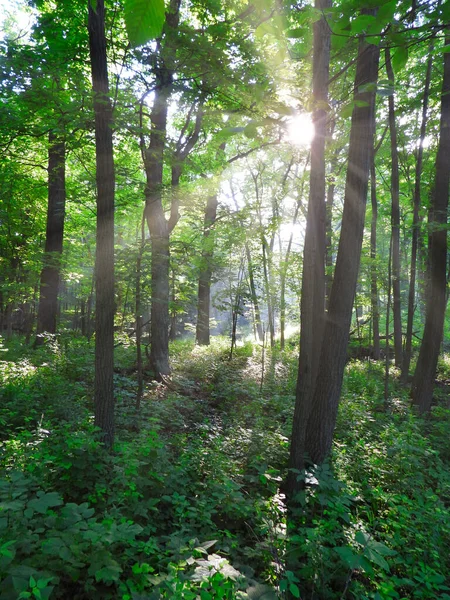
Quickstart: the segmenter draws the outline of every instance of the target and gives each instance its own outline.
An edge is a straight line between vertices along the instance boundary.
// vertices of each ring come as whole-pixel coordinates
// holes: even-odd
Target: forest
[[[127,600],[325,600],[450,599],[450,319],[447,310],[450,276],[447,228],[450,187],[450,0],[4,0],[0,2],[0,599]]]

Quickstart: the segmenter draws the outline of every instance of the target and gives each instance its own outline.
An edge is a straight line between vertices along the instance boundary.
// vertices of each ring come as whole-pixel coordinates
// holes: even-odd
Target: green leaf
[[[244,135],[249,138],[253,138],[257,137],[258,133],[257,129],[257,125],[258,124],[253,121],[251,121],[245,126],[244,131]]]
[[[165,19],[165,11],[164,0],[126,0],[124,6],[124,13],[125,23],[129,40],[132,47],[138,47],[161,35]]]
[[[376,19],[382,27],[383,26],[392,21],[394,15],[397,8],[397,0],[392,1],[387,3],[380,7],[377,13]]]
[[[370,27],[376,23],[376,18],[371,15],[366,15],[362,14],[358,18],[351,22],[351,29],[352,33],[359,34],[367,31]]]
[[[114,561],[108,565],[95,572],[95,578],[97,582],[102,581],[105,583],[112,583],[118,581],[122,572],[122,568]]]
[[[45,514],[49,508],[62,505],[63,501],[61,497],[57,492],[53,492],[45,493],[41,491],[37,493],[37,498],[33,499],[27,503],[27,508],[33,510],[41,514]]]
[[[334,550],[348,566],[351,569],[358,569],[361,565],[360,556],[354,553],[352,549],[346,545],[342,547],[335,547]]]
[[[308,33],[302,28],[293,28],[295,29],[290,29],[286,31],[286,36],[291,39],[302,39],[308,35]]]
[[[289,586],[289,589],[292,595],[296,598],[300,598],[300,592],[298,587],[295,583],[291,583]]]
[[[392,57],[392,66],[395,73],[398,73],[405,67],[408,60],[408,48],[405,46],[399,46],[396,50]]]

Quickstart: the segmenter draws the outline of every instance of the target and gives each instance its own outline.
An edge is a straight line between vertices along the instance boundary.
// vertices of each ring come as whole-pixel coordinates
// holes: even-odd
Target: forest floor
[[[263,370],[261,345],[241,344],[229,361],[229,340],[215,338],[210,348],[195,347],[190,340],[175,342],[171,348],[173,375],[167,385],[147,380],[140,410],[136,411],[135,347],[124,337],[116,349],[116,443],[110,455],[99,444],[93,424],[93,343],[65,333],[35,351],[18,338],[3,344],[0,363],[0,599],[24,598],[149,600],[154,599],[269,599],[280,598],[329,599],[450,598],[450,418],[449,403],[450,357],[442,358],[435,404],[429,417],[420,420],[411,408],[407,390],[398,384],[398,373],[391,367],[389,401],[384,401],[383,363],[352,361],[347,366],[331,461],[307,474],[307,487],[300,499],[298,511],[288,521],[279,484],[285,476],[294,402],[298,349],[293,343],[284,351],[266,349]]]

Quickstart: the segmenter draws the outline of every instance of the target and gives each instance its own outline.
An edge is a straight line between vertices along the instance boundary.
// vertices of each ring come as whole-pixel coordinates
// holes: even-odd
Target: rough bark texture
[[[315,134],[311,147],[310,188],[303,260],[303,271],[301,305],[301,324],[299,365],[289,464],[290,470],[287,482],[287,496],[294,494],[298,488],[297,478],[293,470],[302,470],[304,466],[304,458],[306,425],[311,408],[313,393],[319,367],[319,358],[323,330],[325,303],[325,221],[326,217],[325,204],[326,183],[325,178],[325,142],[327,130],[327,111],[330,47],[330,31],[326,18],[323,17],[313,25],[313,95],[315,106],[313,117],[315,128]],[[331,0],[316,0],[316,9],[323,10],[331,6]]]
[[[400,219],[399,196],[400,191],[399,186],[399,170],[398,147],[395,111],[394,95],[390,95],[388,99],[388,115],[391,145],[391,199],[392,253],[392,279],[393,301],[394,337],[395,365],[400,368],[402,364],[402,334],[401,311],[400,286]],[[394,75],[391,63],[390,51],[387,47],[385,52],[386,64],[386,70],[389,81],[394,83]]]
[[[58,308],[58,296],[60,277],[60,262],[63,246],[64,223],[65,213],[65,144],[52,130],[49,134],[48,163],[48,203],[44,265],[41,273],[40,284],[40,295],[37,319],[37,335],[35,345],[40,345],[44,342],[43,332],[56,333],[56,320]]]
[[[305,451],[314,463],[322,463],[331,448],[347,353],[347,346],[360,260],[364,225],[370,163],[373,144],[374,121],[375,89],[359,92],[360,87],[367,90],[366,84],[376,83],[378,70],[379,56],[378,47],[361,40],[357,59],[355,85],[355,100],[361,100],[366,105],[354,107],[352,116],[342,222],[339,245],[328,311],[326,319],[315,391],[306,432]]]
[[[96,282],[95,333],[95,425],[102,430],[105,446],[112,447],[114,439],[114,400],[113,377],[114,355],[114,314],[115,310],[114,291],[114,201],[115,179],[113,153],[112,124],[112,110],[109,95],[104,15],[104,0],[96,0],[95,11],[90,1],[88,20],[90,54],[94,101],[96,152],[97,214],[95,278]]]
[[[423,144],[426,134],[427,116],[432,66],[432,57],[428,59],[425,83],[422,110],[422,117],[415,169],[415,180],[413,210],[412,237],[410,274],[410,280],[408,298],[408,309],[406,335],[401,377],[403,382],[406,382],[408,378],[412,351],[412,344],[413,324],[415,308],[416,281],[417,275],[417,259],[420,222],[419,213],[421,205],[421,181],[423,158]]]
[[[418,361],[413,381],[412,392],[413,401],[421,413],[430,410],[435,376],[442,336],[446,304],[446,293],[447,237],[446,227],[447,223],[447,212],[450,184],[450,53],[444,53],[444,71],[441,102],[440,136],[436,164],[436,174],[432,210],[433,221],[429,223],[430,278],[427,288],[427,298],[425,327]],[[450,34],[447,28],[445,44],[450,44]]]
[[[210,315],[212,264],[214,245],[214,234],[213,227],[216,219],[218,202],[217,193],[208,198],[205,211],[202,255],[198,289],[198,303],[196,333],[196,342],[200,345],[210,345],[210,329],[209,325]]]

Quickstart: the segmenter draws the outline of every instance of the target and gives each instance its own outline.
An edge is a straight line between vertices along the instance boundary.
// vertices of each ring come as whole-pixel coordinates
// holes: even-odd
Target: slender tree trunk
[[[92,80],[94,95],[96,154],[97,208],[96,250],[95,278],[96,282],[96,305],[95,368],[95,425],[102,430],[104,442],[107,447],[112,447],[114,439],[114,397],[113,378],[114,356],[114,314],[115,310],[114,291],[114,200],[115,182],[112,129],[112,110],[109,94],[103,0],[96,0],[95,5],[89,0],[88,26]]]
[[[255,283],[254,270],[250,247],[247,241],[245,241],[245,249],[249,279],[249,283],[254,316],[256,329],[259,342],[263,341],[263,328],[259,303],[258,296]],[[239,208],[233,188],[230,181],[230,187],[232,196],[237,213]],[[241,221],[242,226],[245,227],[244,223]]]
[[[388,112],[391,146],[391,182],[392,214],[391,218],[392,228],[392,278],[393,300],[394,338],[395,365],[400,368],[402,364],[402,333],[401,310],[400,287],[400,219],[399,196],[399,169],[398,150],[397,133],[395,113],[394,95],[390,95],[388,99]],[[391,63],[390,49],[386,48],[385,54],[387,75],[390,82],[394,83],[394,75]]]
[[[370,251],[371,261],[370,271],[371,281],[371,302],[372,320],[373,342],[373,360],[380,360],[380,339],[379,324],[380,318],[379,309],[378,286],[377,251],[377,230],[378,212],[376,182],[375,157],[375,148],[372,154],[370,173],[371,195],[371,204],[372,208],[371,225]]]
[[[385,405],[386,407],[389,397],[389,376],[390,354],[390,347],[389,343],[390,333],[390,316],[391,300],[392,278],[392,261],[393,239],[391,235],[389,251],[388,270],[388,281],[387,292],[386,313],[385,336],[385,367],[384,390],[384,397]]]
[[[263,329],[260,310],[258,297],[255,283],[253,262],[249,245],[246,241],[245,248],[247,261],[247,265],[249,278],[249,283],[254,316],[257,335],[260,342],[263,341]]]
[[[355,104],[352,115],[349,148],[348,164],[344,198],[344,207],[339,245],[328,311],[326,319],[315,390],[306,432],[305,450],[314,463],[321,464],[331,449],[347,352],[347,347],[361,254],[370,164],[373,142],[375,115],[375,86],[377,79],[380,48],[361,39],[356,66],[355,91]],[[368,14],[376,14],[376,9],[364,11]]]
[[[311,147],[310,187],[304,251],[301,308],[300,354],[289,464],[290,469],[286,489],[289,500],[300,487],[294,470],[301,471],[304,467],[305,437],[307,420],[311,410],[313,393],[319,366],[319,355],[323,332],[325,301],[325,252],[326,248],[325,229],[325,194],[326,190],[325,171],[325,143],[327,127],[327,113],[330,45],[330,29],[324,16],[313,24],[313,96],[315,105],[313,116],[315,134]],[[331,0],[316,0],[316,9],[321,11],[331,6]]]
[[[63,241],[65,210],[65,143],[52,130],[49,134],[48,163],[48,204],[44,263],[41,273],[40,284],[40,296],[37,320],[37,334],[35,345],[40,346],[44,341],[43,333],[47,332],[52,334],[56,333],[56,325],[58,305],[58,296],[60,277],[60,264],[63,246]]]
[[[421,181],[423,158],[423,145],[426,133],[428,104],[432,69],[432,47],[428,61],[425,82],[422,110],[422,117],[415,169],[415,180],[413,210],[412,237],[410,277],[410,281],[408,297],[408,310],[406,336],[401,378],[405,384],[408,378],[412,351],[412,340],[415,305],[417,261],[420,222],[419,213],[421,205]]]
[[[144,254],[145,244],[145,218],[143,214],[141,223],[139,244],[136,262],[136,278],[135,282],[136,292],[135,302],[136,318],[136,350],[137,372],[137,380],[136,409],[139,410],[143,394],[143,368],[142,345],[142,324],[143,320],[142,315],[142,298],[141,287],[142,265],[142,259]]]
[[[214,231],[213,229],[217,214],[218,198],[217,194],[208,197],[205,211],[203,241],[203,245],[198,290],[198,304],[196,334],[196,342],[200,345],[210,345],[210,328],[209,324],[210,316],[212,264],[214,249]]]
[[[441,100],[440,136],[436,164],[436,173],[432,207],[433,222],[429,222],[430,277],[427,289],[426,322],[419,357],[413,381],[412,390],[413,401],[421,413],[430,411],[437,364],[442,338],[446,304],[447,266],[447,213],[450,185],[450,54],[444,53],[444,70]],[[446,45],[450,44],[450,28],[447,27],[445,41]]]
[[[261,242],[262,244],[263,269],[264,277],[264,283],[268,314],[269,336],[271,349],[273,348],[275,343],[274,339],[275,335],[274,328],[274,316],[273,305],[272,288],[270,278],[270,256],[271,250],[265,238],[264,234],[262,234]]]

